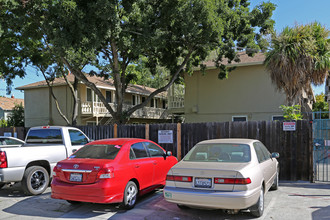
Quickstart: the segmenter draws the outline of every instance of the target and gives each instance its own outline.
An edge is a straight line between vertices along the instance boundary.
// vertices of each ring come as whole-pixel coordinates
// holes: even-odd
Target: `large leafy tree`
[[[265,61],[268,70],[269,70],[272,81],[281,92],[282,90],[286,94],[288,105],[301,104],[300,102],[303,89],[310,88],[311,84],[320,85],[325,81],[330,65],[330,50],[329,31],[319,23],[316,22],[308,25],[297,25],[292,28],[286,27],[280,34],[272,36],[272,49],[267,53]]]
[[[24,108],[22,104],[16,104],[12,110],[12,112],[8,117],[8,125],[11,126],[20,127],[24,127]]]
[[[19,59],[24,58],[26,63],[30,62],[33,57],[34,51],[29,50],[31,42],[47,50],[52,58],[52,62],[66,67],[81,81],[93,90],[109,111],[116,123],[125,123],[134,111],[145,106],[155,95],[168,89],[175,81],[182,71],[192,72],[192,66],[200,65],[203,70],[202,62],[208,55],[210,51],[217,51],[217,57],[214,61],[220,69],[219,78],[227,78],[228,70],[221,64],[222,58],[228,58],[229,62],[239,60],[235,47],[248,48],[251,55],[255,52],[265,48],[267,42],[263,36],[270,33],[273,28],[274,21],[270,19],[275,6],[271,3],[263,3],[250,11],[248,0],[226,0],[222,1],[200,0],[129,0],[118,1],[98,0],[93,1],[85,0],[57,0],[23,1],[7,0],[1,5],[1,27],[7,37],[19,46],[9,48],[12,54],[10,59],[16,60],[16,54]],[[170,74],[166,83],[151,94],[144,102],[124,111],[123,106],[123,99],[128,83],[135,79],[133,71],[129,71],[128,66],[142,58],[147,59],[146,66],[155,75],[157,67],[165,68]],[[84,65],[91,65],[100,69],[89,73],[114,79],[116,103],[114,108],[107,103],[105,98],[97,87],[87,79],[83,71]],[[0,71],[9,80],[7,67],[13,65],[8,60],[4,68],[0,67]],[[28,52],[27,57],[21,56],[20,50]],[[17,66],[17,70],[22,70],[21,66]]]
[[[324,93],[320,93],[322,94],[315,95],[316,102],[314,103],[313,104],[313,112],[321,111],[326,112],[330,111],[329,110],[329,106],[325,99],[325,95]]]

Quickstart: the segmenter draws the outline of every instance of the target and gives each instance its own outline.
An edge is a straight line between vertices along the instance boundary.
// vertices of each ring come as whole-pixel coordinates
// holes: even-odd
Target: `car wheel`
[[[129,181],[127,185],[126,186],[124,193],[123,206],[123,208],[127,209],[131,209],[135,206],[137,198],[138,193],[138,189],[136,184],[132,181]]]
[[[73,205],[76,205],[81,203],[82,202],[70,200],[66,200],[67,202]]]
[[[26,195],[37,195],[42,193],[47,189],[49,182],[49,175],[46,169],[42,167],[38,166],[33,166],[31,167],[30,167],[25,170],[22,182],[22,186],[23,190]]]
[[[0,183],[0,189],[5,186],[5,183]]]
[[[250,210],[252,215],[256,217],[259,217],[263,215],[264,209],[264,193],[263,186],[261,186],[259,199],[258,200],[256,204],[252,206]]]
[[[273,190],[277,190],[278,189],[279,181],[278,183],[279,179],[279,170],[277,170],[275,178],[273,183],[270,189]]]

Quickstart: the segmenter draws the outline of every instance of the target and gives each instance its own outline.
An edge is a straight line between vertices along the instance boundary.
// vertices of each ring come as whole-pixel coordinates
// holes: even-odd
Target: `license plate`
[[[70,176],[70,181],[79,182],[83,181],[82,180],[82,174],[76,173],[71,173]]]
[[[195,187],[204,188],[211,188],[212,184],[212,179],[210,178],[195,178]]]

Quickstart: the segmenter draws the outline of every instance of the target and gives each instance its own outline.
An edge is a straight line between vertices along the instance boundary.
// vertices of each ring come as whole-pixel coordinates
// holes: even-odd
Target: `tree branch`
[[[66,125],[70,125],[71,124],[69,120],[67,118],[62,112],[61,110],[57,99],[53,92],[52,86],[50,85],[49,81],[46,76],[43,69],[39,67],[39,68],[42,73],[49,88],[51,93],[51,95],[53,98],[55,102],[56,106],[57,109],[60,115],[65,121],[68,124]]]
[[[98,96],[101,101],[113,117],[117,116],[116,115],[116,114],[112,108],[107,102],[105,98],[101,92],[96,86],[96,85],[88,80],[84,73],[83,73],[79,70],[74,69],[65,58],[61,57],[63,62],[68,68],[71,72],[73,74],[87,86],[93,90]]]
[[[167,85],[156,90],[149,95],[144,102],[137,105],[136,105],[128,110],[126,112],[129,117],[135,110],[145,107],[151,99],[155,97],[158,94],[165,91],[174,83],[177,78],[179,74],[187,63],[190,58],[191,55],[193,51],[192,49],[190,50],[189,50],[187,55],[185,56],[184,60],[170,80]]]

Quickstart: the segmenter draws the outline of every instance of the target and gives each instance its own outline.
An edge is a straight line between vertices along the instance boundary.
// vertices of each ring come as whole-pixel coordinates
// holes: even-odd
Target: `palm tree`
[[[311,84],[320,85],[325,81],[328,71],[330,68],[330,51],[329,30],[328,30],[316,22],[306,25],[297,25],[293,28],[287,27],[278,35],[275,34],[272,38],[272,48],[266,55],[265,64],[270,74],[272,82],[274,83],[278,90],[283,91],[286,95],[288,105],[301,104],[300,99],[303,91],[310,88]]]

